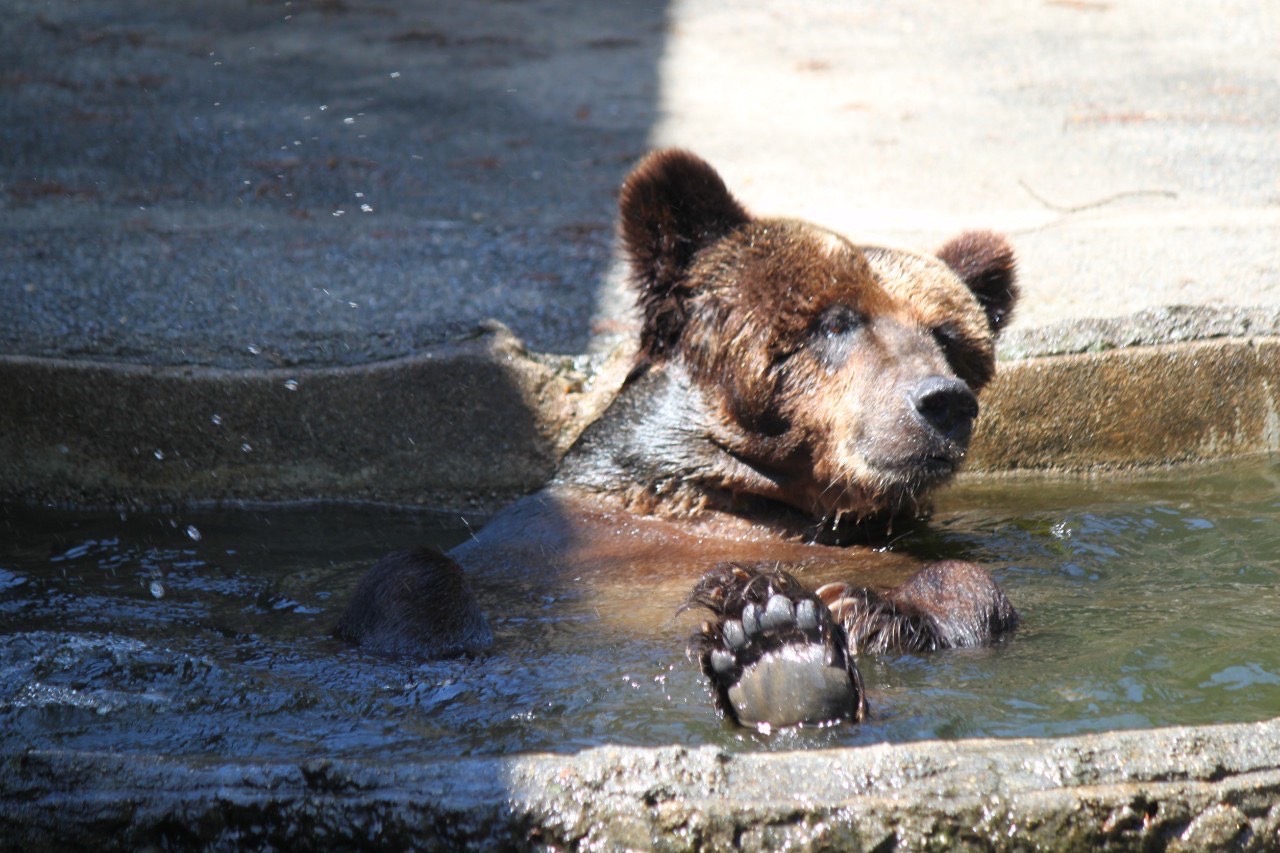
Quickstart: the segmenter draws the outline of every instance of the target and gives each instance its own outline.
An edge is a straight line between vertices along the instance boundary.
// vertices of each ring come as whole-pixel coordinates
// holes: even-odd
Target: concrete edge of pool
[[[1257,723],[1120,732],[1050,739],[929,742],[775,754],[729,754],[714,748],[597,748],[570,755],[535,754],[507,757],[377,763],[320,760],[301,763],[185,761],[158,756],[41,752],[6,756],[0,766],[2,847],[42,847],[55,837],[62,845],[124,850],[159,845],[316,849],[374,846],[392,848],[597,847],[611,849],[1088,849],[1273,849],[1280,838],[1280,720]]]
[[[624,376],[629,355],[624,348],[597,360],[530,353],[506,328],[490,323],[474,334],[408,358],[353,367],[251,370],[163,367],[0,355],[0,500],[90,506],[156,507],[237,501],[345,500],[427,505],[437,508],[493,509],[542,483],[580,430],[603,409]],[[1019,337],[987,392],[967,469],[969,477],[1012,472],[1084,472],[1154,468],[1280,452],[1280,313],[1272,309],[1181,309],[1145,313],[1135,320],[1080,322]]]
[[[1097,844],[1128,848],[1275,847],[1280,841],[1280,719],[1253,724],[1117,732],[1066,738],[932,742],[796,753],[731,755],[714,750],[600,748],[569,756],[540,755],[388,764],[341,762],[258,764],[108,754],[17,752],[0,756],[0,848],[50,844],[132,847],[159,842],[327,847],[337,845],[776,848],[1073,848]],[[496,325],[412,358],[360,367],[302,370],[226,371],[0,357],[0,499],[56,504],[159,506],[233,501],[356,500],[490,508],[540,483],[573,437],[605,404],[625,372],[626,352],[595,362],[530,354],[508,331]],[[1178,310],[1177,332],[1154,339],[1129,337],[1104,324],[1074,332],[1073,343],[1024,341],[986,394],[969,476],[1146,469],[1280,452],[1280,336],[1274,324],[1224,322],[1224,312]]]

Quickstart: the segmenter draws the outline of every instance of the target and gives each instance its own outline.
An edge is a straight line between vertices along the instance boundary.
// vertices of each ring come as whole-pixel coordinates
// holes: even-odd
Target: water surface
[[[385,551],[421,543],[451,544],[470,534],[463,519],[423,512],[328,506],[153,514],[89,513],[0,506],[0,751],[42,748],[292,760],[315,756],[389,759],[576,749],[596,745],[714,744],[729,749],[786,749],[936,738],[1042,736],[1161,725],[1260,720],[1280,713],[1280,461],[1257,462],[1139,480],[988,482],[960,486],[943,495],[933,521],[895,541],[893,548],[921,555],[962,556],[988,564],[1024,616],[1024,627],[994,648],[861,659],[873,710],[868,724],[762,735],[728,727],[716,719],[700,676],[682,652],[693,618],[673,616],[642,635],[570,607],[532,582],[480,587],[497,636],[496,650],[483,658],[426,663],[381,660],[332,640],[327,633],[361,570]],[[652,594],[637,582],[637,601]]]

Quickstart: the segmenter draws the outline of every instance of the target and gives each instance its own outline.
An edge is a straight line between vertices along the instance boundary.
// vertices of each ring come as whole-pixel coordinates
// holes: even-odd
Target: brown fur
[[[629,252],[644,318],[637,372],[675,362],[706,395],[715,443],[763,476],[747,482],[732,472],[706,471],[717,485],[702,491],[756,494],[791,506],[824,523],[918,512],[927,493],[953,472],[959,453],[930,453],[902,417],[901,398],[921,376],[956,376],[978,392],[994,373],[994,336],[1016,300],[1011,249],[1001,237],[986,232],[963,235],[944,247],[945,259],[855,244],[829,231],[795,220],[753,218],[729,193],[711,167],[687,152],[665,151],[649,156],[628,178],[621,197],[621,233]],[[866,329],[839,365],[823,360],[814,340],[835,310]],[[939,471],[913,464],[912,454],[931,456]]]
[[[837,610],[863,645],[957,645],[984,641],[1015,624],[1017,616],[987,574],[973,564],[934,564],[904,582],[920,565],[898,555],[834,546],[875,537],[888,522],[920,515],[933,489],[950,479],[966,452],[979,392],[995,372],[994,340],[1016,301],[1013,253],[1004,238],[982,231],[959,236],[934,256],[858,244],[815,225],[793,220],[754,217],[732,196],[712,167],[686,151],[662,151],[642,161],[623,185],[620,201],[620,237],[630,259],[642,322],[637,362],[616,401],[580,438],[546,488],[501,512],[477,537],[449,554],[471,574],[533,577],[544,588],[567,587],[590,601],[589,613],[650,631],[667,618],[693,579],[720,563],[766,563],[790,569],[807,583],[844,579],[887,592],[836,596]],[[371,629],[354,640],[377,647],[387,641]],[[425,609],[456,609],[458,601],[440,600]],[[651,593],[636,601],[637,584]]]

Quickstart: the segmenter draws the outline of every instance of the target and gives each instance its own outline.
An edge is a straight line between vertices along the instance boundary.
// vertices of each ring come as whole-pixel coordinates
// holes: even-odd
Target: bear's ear
[[[949,241],[936,253],[966,284],[984,308],[992,331],[998,334],[1010,317],[1019,294],[1015,281],[1015,260],[1013,250],[1004,236],[989,231],[974,231],[963,233]]]
[[[688,271],[696,253],[750,220],[749,214],[730,194],[721,178],[709,164],[690,152],[672,149],[652,152],[635,168],[623,184],[619,201],[621,235],[639,291],[639,303],[644,316],[643,349],[653,356],[665,351],[679,335],[685,316],[683,300],[690,294],[685,285]]]

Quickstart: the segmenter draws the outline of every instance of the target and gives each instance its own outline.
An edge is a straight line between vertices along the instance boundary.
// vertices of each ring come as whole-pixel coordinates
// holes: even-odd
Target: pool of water
[[[988,564],[1022,612],[1025,625],[1012,638],[991,648],[862,659],[873,715],[866,724],[761,735],[718,722],[699,674],[682,652],[694,617],[672,617],[644,633],[616,630],[531,583],[492,583],[478,589],[494,624],[497,650],[481,658],[421,664],[379,659],[332,640],[327,633],[361,570],[385,551],[421,543],[450,544],[469,534],[464,521],[431,513],[331,506],[150,514],[90,513],[0,506],[0,751],[52,748],[272,760],[320,756],[381,759],[570,750],[596,745],[714,744],[730,749],[787,749],[934,738],[1040,736],[1162,725],[1259,720],[1280,713],[1280,461],[1270,460],[1135,481],[974,482],[945,493],[933,522],[893,544],[918,555],[962,556]]]

